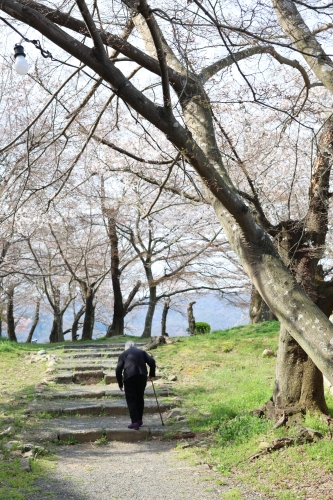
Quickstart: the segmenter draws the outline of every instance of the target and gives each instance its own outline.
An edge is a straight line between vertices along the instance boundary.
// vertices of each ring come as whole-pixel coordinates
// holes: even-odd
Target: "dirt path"
[[[81,500],[110,500],[114,499],[129,500],[145,500],[149,498],[153,500],[221,500],[221,495],[225,488],[219,484],[220,477],[212,471],[207,465],[191,466],[185,461],[179,460],[173,444],[155,440],[141,443],[130,443],[112,442],[103,446],[92,444],[59,447],[57,452],[58,460],[54,471],[48,479],[41,480],[35,485],[41,488],[40,492],[26,498],[26,500]]]
[[[187,462],[180,460],[174,442],[168,442],[158,439],[167,431],[172,429],[181,435],[188,436],[182,422],[161,426],[158,410],[150,386],[147,390],[145,425],[138,431],[126,429],[129,419],[123,393],[114,384],[114,373],[104,372],[105,360],[115,362],[123,346],[110,345],[96,345],[67,346],[62,356],[52,362],[54,366],[50,381],[58,385],[58,390],[55,386],[42,388],[38,398],[29,406],[29,412],[33,416],[32,425],[26,437],[37,440],[62,440],[75,439],[83,444],[72,446],[60,446],[56,448],[57,461],[54,471],[47,477],[34,484],[40,489],[24,500],[147,500],[210,500],[233,499],[252,500],[261,498],[256,494],[242,491],[242,497],[227,492],[237,487],[229,478],[225,485],[219,475],[213,472],[208,465],[192,466]],[[176,405],[169,400],[166,404],[160,399],[162,412]],[[170,388],[158,387],[159,397],[166,394],[170,396]],[[107,436],[108,444],[99,446],[92,442]],[[42,419],[38,417],[43,412],[52,418]],[[107,385],[96,385],[102,381]]]

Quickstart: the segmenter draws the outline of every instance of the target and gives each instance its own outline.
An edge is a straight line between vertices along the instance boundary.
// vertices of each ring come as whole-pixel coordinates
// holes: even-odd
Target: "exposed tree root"
[[[260,408],[251,411],[251,415],[252,414],[259,417],[264,417],[273,421],[276,422],[274,428],[277,428],[292,422],[293,423],[298,423],[302,421],[306,412],[306,409],[299,406],[282,407],[277,407],[270,399],[265,405]]]
[[[264,448],[255,454],[249,457],[249,460],[252,461],[264,455],[266,455],[282,448],[286,448],[295,444],[302,444],[312,442],[317,440],[323,438],[322,434],[312,429],[300,426],[299,433],[294,437],[284,437],[276,439],[268,446]]]
[[[145,351],[157,348],[158,345],[167,343],[164,336],[157,336],[151,338],[150,342],[147,343],[143,348]]]
[[[160,336],[152,337],[150,341],[142,348],[145,350],[149,350],[157,348],[158,345],[163,344],[171,344],[176,342],[179,341],[175,339],[171,339],[167,336],[161,335],[163,336]]]

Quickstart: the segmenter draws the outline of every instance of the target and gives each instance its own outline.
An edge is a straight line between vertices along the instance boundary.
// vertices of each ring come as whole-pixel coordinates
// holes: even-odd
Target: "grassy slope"
[[[38,351],[46,347],[50,348],[49,344],[37,344],[14,343],[4,339],[0,339],[0,434],[10,426],[14,428],[14,434],[7,437],[0,436],[0,500],[23,500],[24,492],[33,491],[33,481],[48,471],[51,465],[49,457],[41,457],[36,461],[30,461],[32,470],[31,474],[20,470],[20,460],[2,447],[7,442],[16,439],[15,434],[23,428],[25,424],[24,410],[28,402],[34,398],[36,383],[40,382],[45,372],[46,366],[45,362],[30,364],[26,363],[25,356],[29,351]],[[106,339],[111,342],[124,341],[120,338]],[[96,343],[106,341],[100,338]],[[54,347],[60,346],[64,344],[55,344]],[[134,338],[126,336],[126,340]],[[2,454],[5,460],[1,459]]]
[[[271,498],[287,500],[308,498],[304,495],[304,484],[309,492],[312,488],[317,492],[309,498],[322,499],[333,499],[332,491],[327,493],[319,491],[316,485],[317,477],[328,478],[333,468],[333,447],[329,430],[319,417],[307,415],[305,425],[320,431],[326,436],[317,443],[291,447],[260,458],[252,462],[247,459],[260,450],[260,443],[271,443],[275,438],[287,435],[296,435],[297,429],[282,429],[274,430],[271,422],[250,415],[249,411],[263,405],[271,396],[273,387],[275,368],[275,358],[263,358],[262,353],[265,348],[271,348],[276,352],[278,337],[278,322],[269,322],[254,326],[249,325],[217,332],[212,334],[186,338],[175,344],[164,346],[157,351],[156,356],[158,364],[165,366],[179,377],[177,392],[182,398],[184,407],[189,415],[188,421],[191,428],[202,435],[207,442],[207,446],[188,448],[182,452],[184,456],[194,461],[207,463],[225,475],[230,474],[254,488],[262,498]],[[328,395],[328,405],[332,408],[332,397]],[[234,498],[243,498],[240,492],[236,492]]]
[[[224,496],[225,500],[240,500],[244,497],[237,485],[238,480],[258,490],[258,498],[288,500],[309,498],[331,500],[333,496],[332,490],[325,492],[333,466],[333,448],[329,431],[319,418],[310,415],[306,416],[306,426],[320,430],[326,437],[314,444],[294,447],[279,451],[250,462],[247,458],[259,450],[261,442],[271,442],[274,438],[288,434],[285,429],[273,430],[270,422],[249,415],[249,410],[259,407],[270,397],[274,380],[275,358],[261,358],[263,348],[277,348],[278,326],[277,322],[269,322],[256,326],[245,326],[196,337],[182,338],[176,344],[164,346],[153,352],[158,364],[167,368],[168,373],[177,374],[180,380],[175,386],[189,417],[189,425],[208,442],[206,446],[189,448],[181,451],[184,457],[198,463],[208,463],[225,476],[230,474],[237,486],[230,490],[230,494]],[[17,430],[24,425],[23,413],[27,401],[33,398],[35,385],[41,378],[45,367],[40,363],[31,365],[24,363],[24,355],[27,350],[40,350],[43,346],[8,343],[0,341],[0,417],[14,417]],[[33,473],[20,472],[17,458],[11,458],[5,453],[5,461],[0,461],[0,500],[23,500],[25,492],[32,488],[34,478],[46,472],[51,464],[42,459],[32,463]],[[0,439],[0,453],[2,445],[10,438]],[[0,431],[8,427],[8,423],[0,424]],[[333,402],[330,396],[327,403],[332,407]],[[290,429],[289,434],[294,435],[296,430]],[[304,494],[313,490],[314,494]]]

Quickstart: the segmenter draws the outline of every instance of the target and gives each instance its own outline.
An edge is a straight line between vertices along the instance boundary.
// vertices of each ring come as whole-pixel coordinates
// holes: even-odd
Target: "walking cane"
[[[151,380],[154,393],[157,405],[161,420],[162,424],[163,427],[164,425],[164,424],[161,412],[157,398],[157,397],[154,384],[153,383],[153,379],[149,379]]]

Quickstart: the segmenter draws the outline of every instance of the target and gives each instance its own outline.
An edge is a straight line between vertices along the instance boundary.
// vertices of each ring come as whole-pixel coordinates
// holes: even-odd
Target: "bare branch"
[[[156,197],[149,208],[145,215],[142,216],[142,219],[144,219],[149,216],[150,213],[154,206],[158,200],[161,194],[163,189],[167,182],[171,174],[172,170],[174,166],[180,158],[181,157],[181,153],[178,153],[176,157],[168,169],[168,173],[165,179],[159,187],[158,193]]]
[[[76,4],[78,5],[80,11],[88,30],[93,41],[95,49],[104,57],[106,53],[101,37],[87,6],[85,0],[76,0]]]
[[[139,10],[145,19],[155,45],[157,57],[160,65],[161,71],[162,86],[163,94],[164,108],[171,117],[172,114],[171,99],[169,83],[169,75],[167,62],[159,30],[153,14],[151,13],[146,0],[141,0]]]

